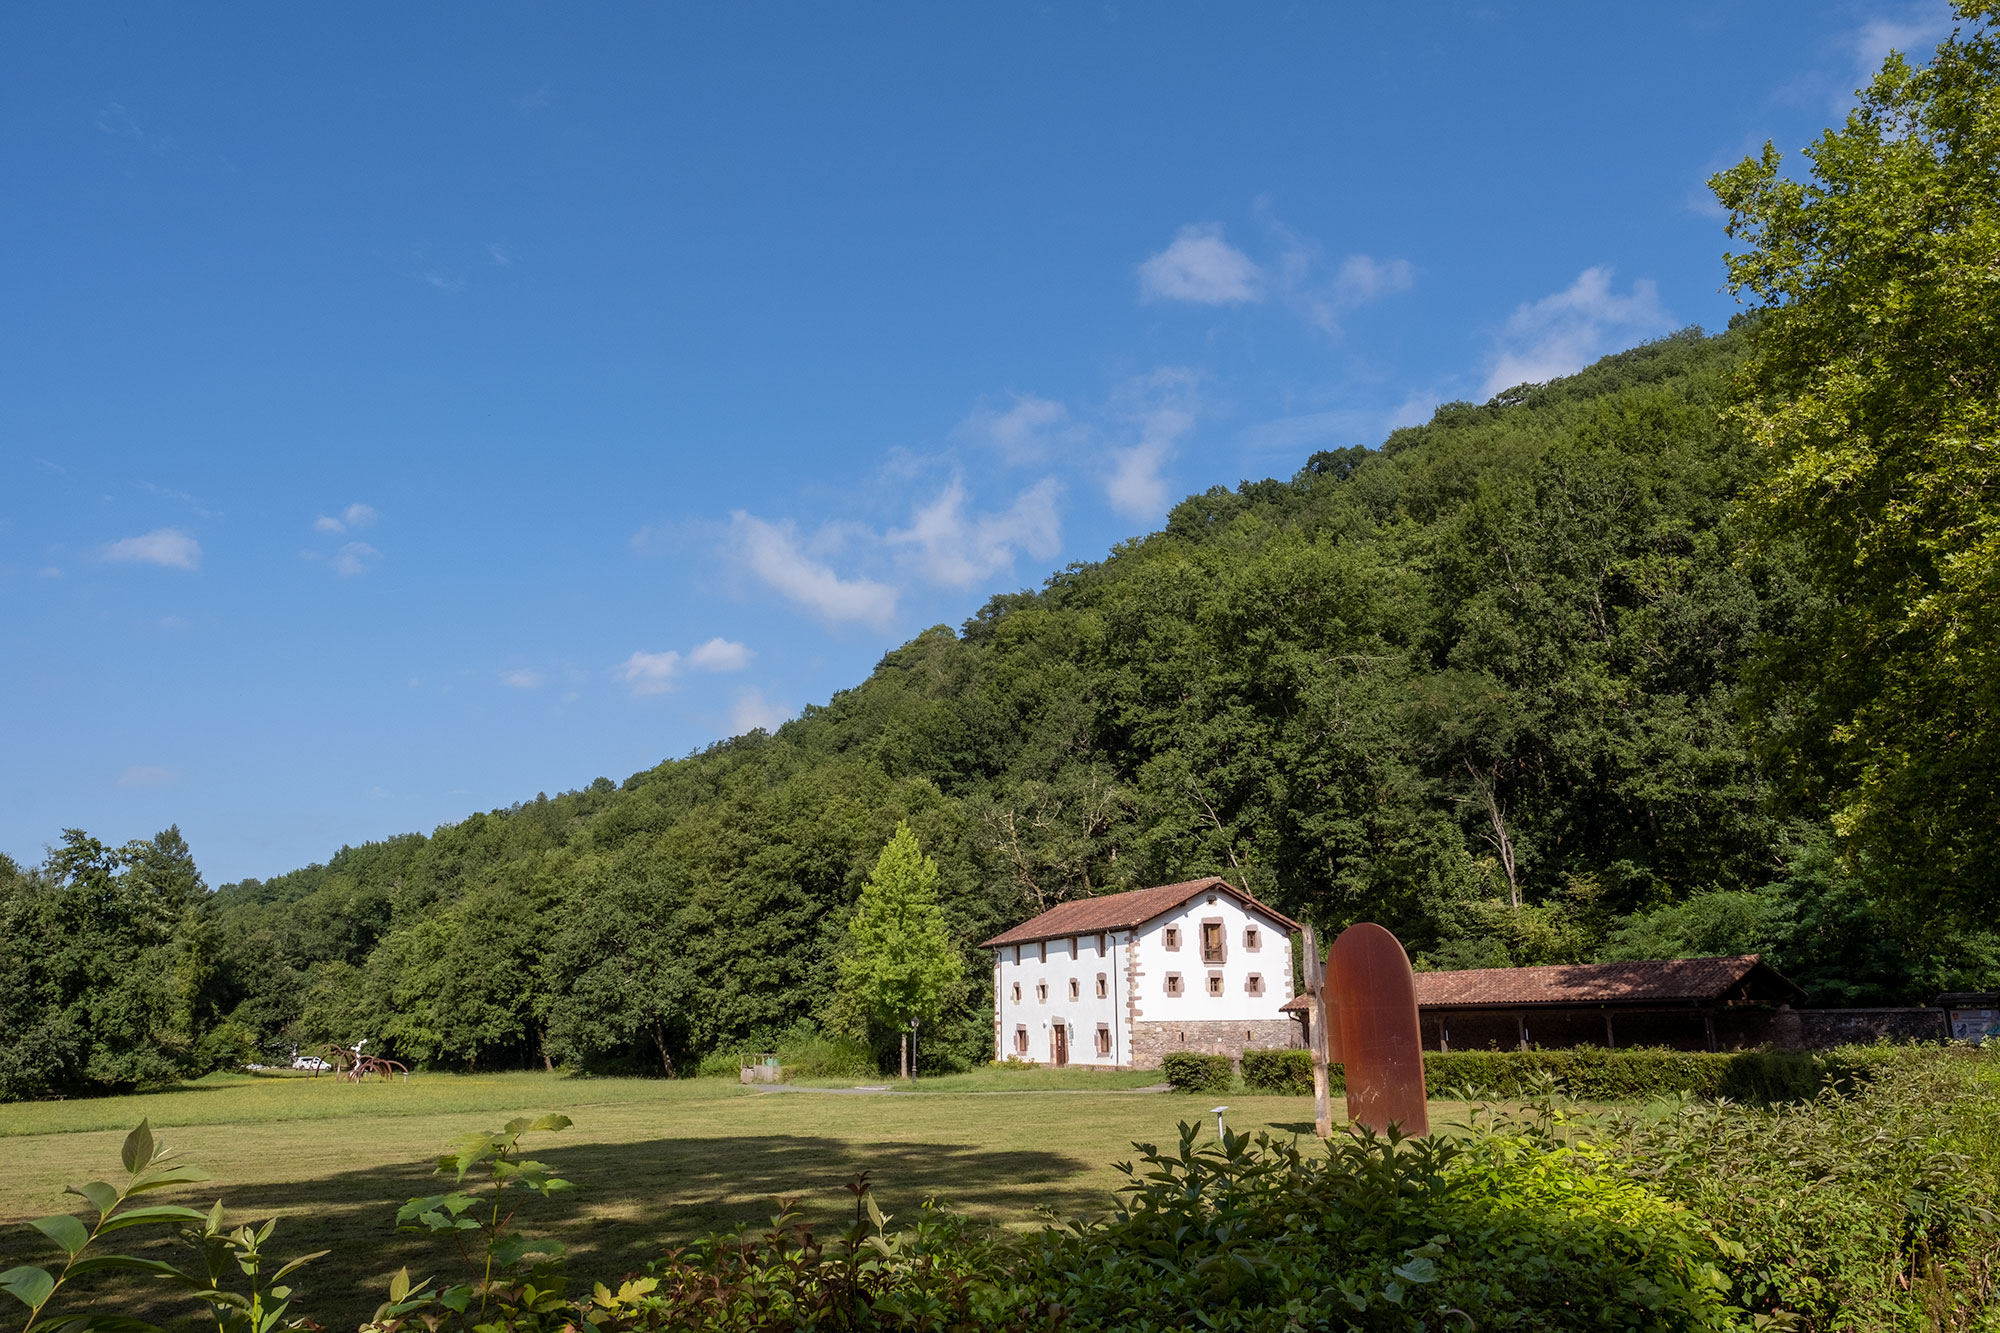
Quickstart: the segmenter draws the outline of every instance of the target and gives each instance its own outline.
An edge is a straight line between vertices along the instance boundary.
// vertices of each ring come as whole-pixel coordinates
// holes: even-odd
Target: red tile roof
[[[1202,879],[1071,901],[1057,906],[984,942],[980,947],[994,947],[1111,930],[1133,928],[1177,908],[1193,898],[1209,892],[1224,892],[1290,930],[1300,929],[1297,923],[1217,876]]]
[[[1720,957],[1416,973],[1414,980],[1419,1008],[1458,1008],[1657,1003],[1681,1003],[1719,1000],[1759,971],[1768,988],[1784,992],[1793,1002],[1803,998],[1803,991],[1752,954]],[[1303,995],[1284,1006],[1286,1010],[1302,1011],[1308,1003]]]

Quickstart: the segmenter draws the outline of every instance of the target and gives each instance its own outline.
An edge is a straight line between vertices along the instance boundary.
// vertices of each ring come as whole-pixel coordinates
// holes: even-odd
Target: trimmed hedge
[[[1802,1101],[1830,1086],[1850,1086],[1864,1075],[1869,1061],[1859,1050],[1816,1053],[1762,1050],[1725,1053],[1687,1052],[1660,1048],[1576,1049],[1425,1052],[1426,1086],[1434,1094],[1449,1088],[1468,1088],[1487,1095],[1513,1096],[1532,1088],[1541,1076],[1551,1077],[1570,1097],[1595,1101],[1641,1100],[1676,1094],[1759,1103]],[[1310,1055],[1305,1049],[1246,1051],[1241,1062],[1245,1084],[1256,1091],[1309,1096],[1312,1086]],[[1328,1069],[1334,1092],[1344,1091],[1343,1069],[1336,1063]]]
[[[1228,1093],[1233,1083],[1232,1061],[1225,1055],[1177,1052],[1165,1055],[1161,1067],[1164,1078],[1178,1091]]]

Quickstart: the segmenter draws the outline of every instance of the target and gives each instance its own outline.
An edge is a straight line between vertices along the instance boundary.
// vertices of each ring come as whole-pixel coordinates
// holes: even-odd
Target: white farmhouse
[[[1297,923],[1219,878],[1210,878],[1064,903],[983,943],[995,951],[995,1057],[1058,1065],[1158,1068],[1164,1055],[1179,1050],[1240,1056],[1245,1049],[1298,1046],[1300,1029],[1280,1009],[1292,996],[1292,935]]]

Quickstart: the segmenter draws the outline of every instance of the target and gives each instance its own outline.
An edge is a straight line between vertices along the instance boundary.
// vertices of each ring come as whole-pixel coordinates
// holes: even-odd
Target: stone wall
[[[1849,1043],[1870,1043],[1878,1040],[1932,1042],[1943,1042],[1947,1035],[1945,1012],[1937,1008],[1868,1008],[1864,1009],[1808,1009],[1795,1011],[1800,1025],[1800,1044],[1807,1049],[1822,1049]]]
[[[1238,1062],[1246,1049],[1276,1049],[1302,1046],[1302,1025],[1288,1018],[1221,1021],[1138,1021],[1131,1031],[1133,1068],[1158,1069],[1165,1055],[1179,1051],[1225,1055]]]

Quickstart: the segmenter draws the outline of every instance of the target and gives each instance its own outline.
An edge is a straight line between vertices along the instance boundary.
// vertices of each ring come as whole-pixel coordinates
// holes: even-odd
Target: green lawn
[[[1227,1101],[1231,1128],[1310,1133],[1310,1099],[1236,1094],[1222,1098],[1136,1092],[1157,1074],[986,1071],[920,1082],[913,1090],[854,1095],[825,1091],[757,1092],[724,1080],[584,1079],[550,1074],[430,1075],[355,1085],[324,1078],[221,1076],[169,1092],[88,1101],[0,1106],[0,1268],[37,1254],[35,1233],[12,1223],[69,1207],[62,1186],[114,1172],[121,1135],[144,1115],[185,1160],[214,1178],[180,1197],[204,1205],[219,1196],[241,1220],[281,1217],[272,1252],[335,1251],[306,1273],[306,1310],[330,1328],[352,1327],[373,1308],[390,1273],[407,1262],[415,1273],[450,1272],[452,1257],[392,1231],[395,1208],[408,1197],[434,1192],[430,1162],[460,1134],[498,1126],[513,1115],[561,1110],[576,1122],[570,1130],[544,1137],[537,1153],[580,1187],[527,1210],[530,1225],[569,1244],[575,1270],[592,1276],[635,1269],[667,1243],[769,1216],[774,1195],[802,1195],[809,1216],[830,1221],[849,1198],[842,1184],[858,1171],[870,1171],[885,1209],[903,1215],[934,1194],[1000,1226],[1031,1224],[1044,1207],[1065,1215],[1102,1210],[1135,1140],[1172,1144],[1180,1119],[1214,1126],[1207,1107]]]

